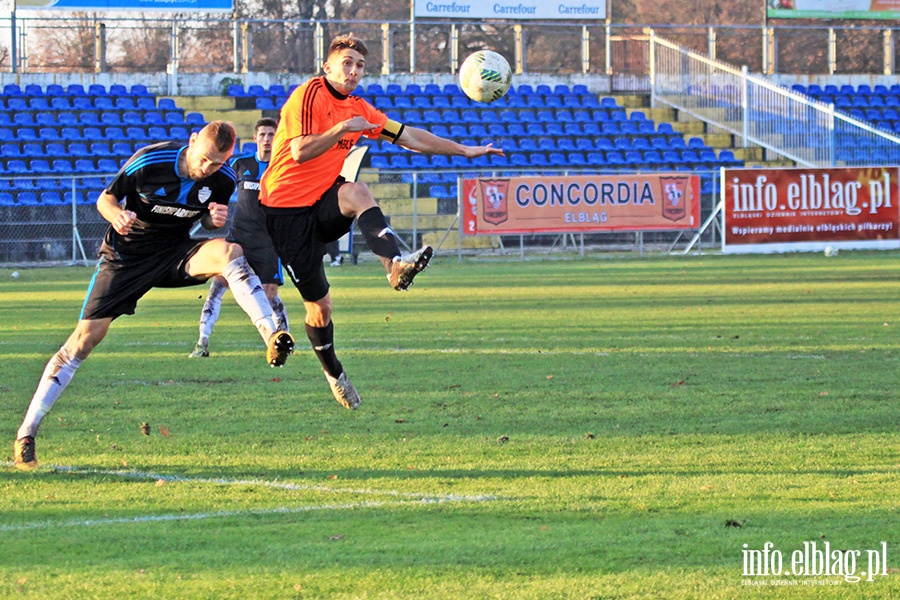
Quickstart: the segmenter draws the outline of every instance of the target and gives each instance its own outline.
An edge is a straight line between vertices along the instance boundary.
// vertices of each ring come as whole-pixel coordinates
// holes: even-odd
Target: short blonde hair
[[[198,136],[203,136],[213,141],[217,150],[222,151],[230,150],[234,147],[236,140],[236,131],[232,123],[222,120],[209,122],[198,134]]]

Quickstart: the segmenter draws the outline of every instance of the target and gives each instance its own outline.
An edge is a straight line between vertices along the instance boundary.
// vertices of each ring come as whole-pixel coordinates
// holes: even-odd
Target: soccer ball
[[[477,102],[489,103],[501,98],[508,90],[511,83],[512,74],[508,61],[501,55],[493,51],[485,50],[476,52],[467,57],[460,67],[459,78],[462,90],[469,98]]]
[[[824,255],[827,257],[833,257],[837,256],[839,252],[838,249],[832,246],[826,246],[824,250]]]

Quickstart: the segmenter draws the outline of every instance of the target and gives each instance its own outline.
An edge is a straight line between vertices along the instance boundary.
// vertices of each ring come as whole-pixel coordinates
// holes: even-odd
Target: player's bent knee
[[[365,183],[352,182],[341,185],[339,198],[342,205],[347,205],[356,215],[376,205],[373,195]]]

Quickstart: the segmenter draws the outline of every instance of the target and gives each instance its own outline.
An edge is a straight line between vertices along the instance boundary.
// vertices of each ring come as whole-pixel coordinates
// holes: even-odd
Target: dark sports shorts
[[[272,284],[283,285],[284,281],[280,261],[267,231],[266,219],[267,215],[263,208],[257,201],[255,206],[249,202],[242,202],[238,201],[231,230],[226,241],[237,243],[242,247],[244,255],[252,268],[263,284]]]
[[[153,287],[174,288],[203,284],[207,279],[192,277],[185,272],[186,264],[205,242],[188,238],[182,242],[161,244],[158,251],[144,252],[138,255],[119,254],[105,242],[101,245],[101,257],[90,283],[79,319],[96,320],[134,314],[137,301]]]
[[[298,208],[266,208],[268,232],[289,276],[305,301],[312,302],[320,300],[328,293],[329,287],[322,258],[326,252],[325,244],[338,239],[350,231],[354,219],[341,214],[338,203],[338,190],[346,181],[339,177],[313,206]]]

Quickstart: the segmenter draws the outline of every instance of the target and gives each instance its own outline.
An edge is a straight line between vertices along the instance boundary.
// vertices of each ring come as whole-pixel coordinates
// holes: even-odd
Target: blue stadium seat
[[[226,94],[230,97],[243,97],[247,95],[245,92],[242,84],[230,84],[227,89]]]
[[[370,158],[370,164],[371,168],[380,169],[386,169],[390,168],[388,160],[385,156],[381,155],[372,155]]]
[[[204,117],[201,113],[195,112],[190,112],[185,115],[185,122],[189,125],[193,125],[201,127],[207,125]]]
[[[48,98],[42,96],[29,99],[28,104],[29,108],[33,110],[49,110],[50,106]]]
[[[126,112],[121,115],[121,122],[126,125],[143,125],[143,118],[139,113],[135,112]],[[115,123],[108,123],[111,124],[117,124]]]
[[[125,129],[125,133],[126,139],[133,140],[144,140],[148,139],[146,130],[142,127],[130,126]]]
[[[69,84],[66,89],[67,96],[85,96],[86,94],[85,88],[80,84]]]
[[[268,93],[270,96],[281,97],[287,97],[288,93],[286,89],[283,85],[279,84],[271,84],[268,89]]]
[[[162,113],[155,111],[151,112],[146,112],[142,114],[143,123],[147,125],[163,125],[164,123],[163,117]]]
[[[102,158],[97,161],[97,171],[103,173],[115,173],[119,170],[117,161],[113,159],[107,158]]]
[[[122,115],[116,112],[103,112],[100,116],[100,124],[110,126],[115,126],[122,125]]]
[[[0,156],[5,157],[18,157],[22,156],[22,149],[20,144],[13,142],[6,142],[1,144],[0,145]]]
[[[255,97],[255,108],[258,110],[275,110],[275,105],[273,99],[269,97],[265,96]]]
[[[13,116],[12,120],[14,125],[18,127],[32,127],[36,125],[34,118],[34,115],[29,112],[16,112]]]
[[[53,110],[69,110],[72,106],[69,99],[63,96],[56,96],[50,98],[50,108]]]
[[[16,139],[20,141],[33,141],[38,139],[37,133],[34,129],[26,127],[21,127],[15,131]]]
[[[119,84],[111,84],[108,92],[110,96],[128,96],[129,94],[128,90],[125,85]]]
[[[23,144],[22,149],[22,155],[30,157],[44,156],[45,152],[42,144],[37,142],[31,142]]]
[[[128,111],[132,111],[136,109],[136,106],[133,98],[129,97],[117,97],[114,101],[114,106],[117,110]]]
[[[133,149],[130,143],[123,141],[112,143],[111,151],[113,156],[120,157],[129,157],[133,154]]]
[[[24,160],[18,159],[13,159],[6,162],[6,171],[11,174],[23,174],[28,173],[27,165]]]
[[[55,127],[43,127],[38,130],[38,138],[42,141],[53,141],[61,139],[59,130]]]
[[[54,173],[65,174],[73,173],[74,171],[71,161],[67,159],[53,159],[52,164],[52,170]]]
[[[105,157],[114,156],[110,148],[108,143],[104,142],[92,142],[89,151],[92,156]]]
[[[185,110],[178,108],[173,98],[159,98],[157,104],[157,109],[165,111],[178,111],[183,113]]]
[[[75,133],[79,130],[72,128],[64,128],[62,138],[70,140],[76,140],[80,139],[91,140],[100,140],[104,138],[105,134],[99,127],[85,127],[81,130],[81,134],[73,136],[70,132],[74,129]]]
[[[63,195],[58,191],[49,190],[41,192],[40,197],[40,203],[44,205],[52,206],[57,205],[64,205]]]
[[[154,141],[163,141],[169,139],[169,135],[167,130],[165,127],[157,126],[151,126],[147,128],[147,138],[148,138]]]
[[[165,124],[172,125],[183,125],[185,122],[183,113],[175,111],[171,111],[163,113],[163,120]]]
[[[157,107],[154,98],[149,96],[139,96],[135,98],[135,106],[137,110],[142,111],[156,111]]]
[[[102,138],[113,141],[124,140],[125,136],[124,130],[120,127],[106,127],[103,131]]]
[[[112,98],[105,96],[94,97],[93,104],[94,108],[101,111],[112,111],[116,109],[114,104]]]
[[[47,143],[44,147],[44,152],[45,156],[52,158],[57,157],[62,157],[67,156],[65,145],[61,142],[53,142]]]
[[[94,83],[96,84],[90,84],[86,93],[91,96],[108,96],[107,91],[104,85]]]
[[[57,84],[47,84],[44,94],[47,96],[61,96],[65,95],[65,89],[61,85]]]
[[[190,132],[186,127],[180,126],[173,126],[169,128],[169,134],[172,139],[176,141],[187,141],[190,136]]]
[[[35,206],[39,204],[39,200],[36,192],[28,191],[24,191],[17,194],[16,200],[17,204],[24,206]]]

